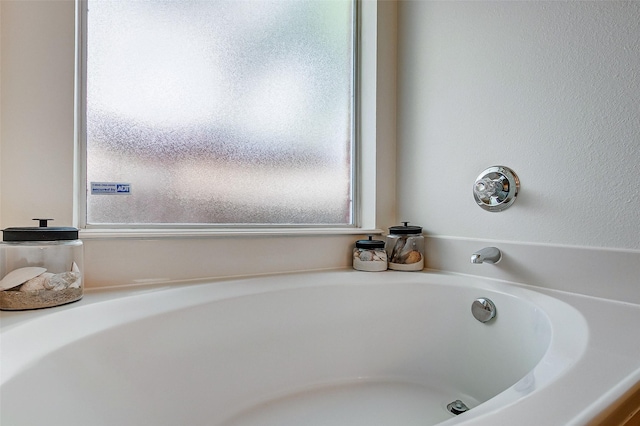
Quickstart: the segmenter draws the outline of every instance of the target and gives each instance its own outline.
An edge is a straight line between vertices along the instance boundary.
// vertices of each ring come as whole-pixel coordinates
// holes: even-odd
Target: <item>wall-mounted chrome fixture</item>
[[[498,212],[504,210],[513,204],[516,198],[519,188],[519,180],[514,171],[507,167],[503,166],[492,166],[482,172],[475,181],[473,189],[474,197],[478,205],[484,209],[493,212]]]
[[[472,264],[480,264],[484,263],[497,264],[502,258],[502,252],[498,248],[494,247],[486,247],[477,251],[472,254],[470,259]]]

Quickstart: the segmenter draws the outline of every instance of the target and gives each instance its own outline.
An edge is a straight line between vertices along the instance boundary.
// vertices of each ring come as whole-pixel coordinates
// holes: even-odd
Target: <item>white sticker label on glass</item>
[[[91,182],[91,195],[116,195],[131,194],[131,185],[128,183],[104,182]]]

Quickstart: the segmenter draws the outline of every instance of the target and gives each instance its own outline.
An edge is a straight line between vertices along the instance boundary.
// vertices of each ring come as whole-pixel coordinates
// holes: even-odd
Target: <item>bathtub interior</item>
[[[438,412],[431,424],[452,418],[445,405],[458,398],[473,408],[516,385],[522,395],[537,389],[531,372],[550,349],[554,327],[547,313],[536,304],[506,292],[460,285],[411,282],[370,284],[324,285],[263,292],[213,301],[201,298],[203,285],[193,296],[187,287],[166,295],[194,299],[185,306],[117,325],[70,342],[24,367],[2,386],[2,424],[31,425],[46,422],[50,424],[224,425],[267,424],[265,415],[283,401],[302,399],[329,392],[333,396],[363,388],[371,394],[389,391],[394,386],[401,392],[430,393]],[[471,316],[470,305],[476,297],[490,297],[498,308],[498,316],[487,324],[480,323]],[[79,311],[74,321],[92,321],[90,309]],[[114,300],[112,314],[118,315],[118,302]],[[137,299],[143,309],[144,295]]]

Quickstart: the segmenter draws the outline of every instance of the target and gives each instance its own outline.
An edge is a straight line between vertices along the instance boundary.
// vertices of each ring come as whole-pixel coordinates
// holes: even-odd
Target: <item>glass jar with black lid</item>
[[[387,255],[385,251],[385,242],[380,240],[373,240],[371,235],[367,240],[357,240],[353,252],[353,268],[357,270],[374,272],[387,270]]]
[[[33,219],[39,221],[39,227],[21,227],[7,228],[3,230],[3,240],[0,244],[0,310],[17,310],[36,309],[56,306],[76,301],[82,298],[84,287],[83,242],[78,239],[78,229],[71,227],[49,227],[47,222],[53,219]]]
[[[408,225],[409,222],[402,222],[403,226],[393,226],[389,228],[389,234],[386,238],[386,249],[388,257],[389,269],[405,271],[418,271],[424,269],[424,238],[422,234],[422,227],[418,226]]]

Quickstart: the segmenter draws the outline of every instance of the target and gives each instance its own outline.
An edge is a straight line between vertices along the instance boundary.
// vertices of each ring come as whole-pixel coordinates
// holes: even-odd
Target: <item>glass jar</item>
[[[403,222],[403,226],[394,226],[389,228],[389,234],[387,238],[386,250],[388,255],[389,269],[405,271],[418,271],[424,269],[424,238],[422,235],[422,227],[418,226],[409,226],[407,222]]]
[[[387,270],[387,254],[384,248],[385,246],[385,242],[380,240],[373,240],[371,235],[367,240],[360,240],[356,241],[356,245],[353,251],[353,268],[357,270],[374,272]]]
[[[52,219],[33,219],[40,221],[40,227],[7,228],[3,230],[3,240],[0,244],[0,302],[1,310],[20,310],[46,308],[76,301],[83,297],[83,243],[78,238],[78,229],[70,227],[47,227],[47,221]]]

